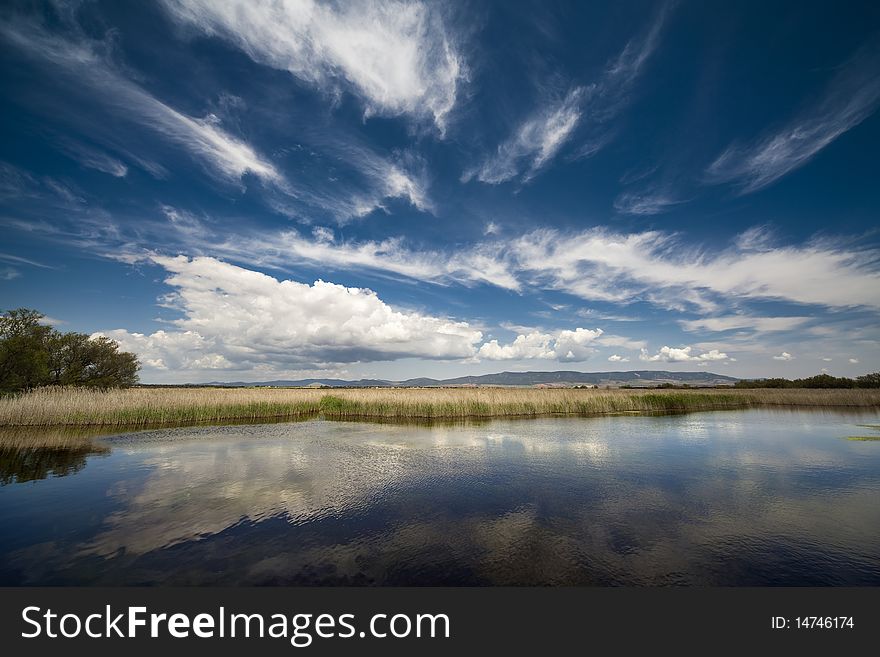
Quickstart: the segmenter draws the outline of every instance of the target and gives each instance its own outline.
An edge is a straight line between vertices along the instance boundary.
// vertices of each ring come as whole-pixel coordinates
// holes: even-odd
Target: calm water
[[[297,423],[149,431],[105,440],[99,450],[3,452],[0,469],[0,584],[41,584],[578,585],[880,585],[880,442],[846,442],[847,435],[871,435],[874,430],[854,425],[880,423],[880,417],[800,412],[739,411],[672,416],[498,421],[479,426],[421,427],[312,421]]]

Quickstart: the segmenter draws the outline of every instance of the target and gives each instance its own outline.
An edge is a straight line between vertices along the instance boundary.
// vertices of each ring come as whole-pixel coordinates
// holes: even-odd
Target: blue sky
[[[880,247],[876,153],[880,150],[880,6],[875,3],[573,2],[569,3],[361,2],[163,0],[155,3],[97,2],[5,3],[0,18],[3,93],[0,102],[0,308],[36,307],[64,329],[106,334],[141,356],[144,382],[187,382],[324,376],[401,378],[524,370],[702,369],[737,376],[855,375],[879,369]]]

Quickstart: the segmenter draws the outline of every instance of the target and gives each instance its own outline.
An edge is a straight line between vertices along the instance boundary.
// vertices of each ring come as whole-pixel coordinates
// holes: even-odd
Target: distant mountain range
[[[417,378],[400,381],[369,379],[352,380],[330,379],[277,380],[257,382],[213,382],[206,385],[230,386],[316,387],[320,386],[337,387],[423,387],[456,386],[548,386],[569,387],[579,385],[619,386],[623,385],[642,386],[654,386],[666,383],[699,386],[731,385],[739,379],[733,377],[707,372],[631,371],[604,372],[552,371],[548,372],[505,372],[475,376],[468,376],[446,379]]]

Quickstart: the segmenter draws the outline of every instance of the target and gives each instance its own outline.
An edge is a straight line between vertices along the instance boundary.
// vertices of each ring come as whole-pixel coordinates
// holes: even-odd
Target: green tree
[[[117,342],[103,336],[93,338],[81,333],[63,333],[40,323],[44,315],[36,311],[27,309],[17,309],[8,312],[0,318],[0,390],[13,391],[32,388],[42,385],[60,385],[110,387],[130,386],[137,383],[140,365],[135,354],[120,351]]]
[[[17,390],[35,387],[46,382],[48,375],[48,352],[47,343],[52,332],[52,328],[39,323],[44,316],[36,310],[22,308],[11,310],[0,316],[0,390]]]
[[[127,387],[138,382],[138,372],[140,365],[135,354],[128,352],[120,352],[118,343],[104,336],[88,339],[87,357],[79,370],[78,384],[101,387]]]

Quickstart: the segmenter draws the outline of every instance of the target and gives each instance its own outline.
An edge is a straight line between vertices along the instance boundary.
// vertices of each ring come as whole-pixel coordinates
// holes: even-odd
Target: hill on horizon
[[[564,371],[506,372],[441,379],[422,377],[398,381],[375,379],[350,380],[326,378],[311,378],[296,380],[276,380],[253,382],[211,382],[200,385],[259,387],[263,386],[290,387],[325,386],[332,387],[427,387],[470,386],[506,386],[517,387],[548,386],[571,387],[579,385],[620,386],[626,385],[650,387],[667,383],[700,386],[731,385],[740,379],[711,372],[678,372],[646,370],[593,372]]]

